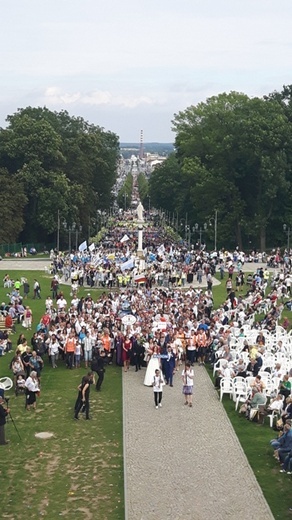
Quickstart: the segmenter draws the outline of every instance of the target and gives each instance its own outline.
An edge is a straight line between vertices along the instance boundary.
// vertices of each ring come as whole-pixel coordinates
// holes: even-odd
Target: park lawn
[[[122,373],[120,368],[113,365],[107,368],[102,390],[99,394],[92,387],[90,396],[91,420],[85,421],[81,413],[79,421],[73,421],[73,410],[77,392],[77,387],[86,372],[85,368],[69,371],[60,360],[57,369],[53,370],[45,358],[45,367],[42,373],[41,395],[38,400],[36,412],[24,410],[24,396],[15,397],[12,390],[5,394],[11,397],[9,402],[14,423],[9,419],[6,429],[6,436],[10,441],[9,446],[1,446],[1,518],[18,519],[43,517],[54,520],[59,517],[75,519],[121,520],[124,516],[122,419]],[[32,308],[35,327],[44,311],[44,301],[49,292],[51,277],[42,272],[34,271],[19,272],[10,271],[11,277],[27,276],[31,287],[30,297],[24,302]],[[9,366],[13,353],[0,357],[0,376],[11,376]],[[42,291],[42,300],[32,300],[32,289],[34,277],[39,280]],[[24,332],[29,343],[32,334],[18,324],[16,333],[12,338],[14,349],[19,332]],[[53,439],[43,440],[35,438],[35,432],[51,431],[54,435]],[[84,289],[79,291],[80,295],[89,293],[98,296],[99,291],[90,289]],[[9,291],[0,287],[0,301],[7,301],[6,295]],[[70,302],[70,286],[62,286],[66,299]],[[22,440],[20,440],[13,424],[15,424]],[[0,277],[5,275],[2,270]]]

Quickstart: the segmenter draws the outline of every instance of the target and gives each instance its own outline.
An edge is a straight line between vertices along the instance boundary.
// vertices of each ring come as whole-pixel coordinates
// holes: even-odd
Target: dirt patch
[[[54,437],[54,434],[51,432],[40,432],[35,434],[35,437],[41,439],[50,439]]]

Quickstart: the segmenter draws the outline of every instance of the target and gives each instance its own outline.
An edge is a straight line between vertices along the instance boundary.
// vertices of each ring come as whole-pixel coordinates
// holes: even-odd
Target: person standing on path
[[[171,345],[168,345],[167,347],[166,356],[167,354],[167,358],[164,359],[163,367],[164,366],[165,379],[166,385],[170,384],[170,387],[173,387],[173,375],[175,370],[176,358],[172,350]]]
[[[190,406],[188,407],[192,407],[192,401],[194,378],[194,372],[192,368],[191,367],[190,363],[186,363],[185,368],[182,372],[183,392],[183,393],[185,397],[185,402],[184,404]]]
[[[154,396],[155,408],[158,409],[158,407],[162,407],[162,402],[161,404],[162,398],[162,397],[163,380],[159,369],[155,369],[155,374],[153,380],[153,388]]]

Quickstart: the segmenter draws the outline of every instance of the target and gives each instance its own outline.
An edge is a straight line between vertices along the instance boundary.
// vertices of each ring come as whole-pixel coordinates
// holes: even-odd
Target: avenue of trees
[[[68,227],[74,222],[85,229],[89,228],[91,219],[95,218],[97,210],[109,209],[111,201],[111,190],[116,178],[116,168],[119,151],[118,136],[90,123],[79,117],[70,117],[67,111],[53,112],[45,108],[26,107],[7,117],[7,127],[0,130],[0,179],[3,202],[2,209],[2,222],[0,234],[0,243],[7,243],[19,240],[26,242],[44,242],[55,241],[59,214],[61,222],[66,221]]]
[[[276,246],[283,243],[285,239],[283,224],[292,225],[292,86],[287,86],[280,92],[275,92],[263,98],[250,98],[246,95],[235,92],[221,94],[195,106],[191,106],[174,116],[173,127],[176,135],[175,142],[175,152],[160,166],[154,171],[150,179],[149,192],[153,206],[167,210],[168,214],[174,214],[181,225],[187,221],[191,227],[198,223],[201,227],[207,222],[209,243],[214,238],[214,213],[218,211],[218,247],[255,247],[265,250],[267,246]]]

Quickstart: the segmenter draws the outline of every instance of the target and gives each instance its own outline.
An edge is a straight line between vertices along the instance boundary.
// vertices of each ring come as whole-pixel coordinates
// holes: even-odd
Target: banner
[[[95,249],[95,244],[93,243],[91,244],[90,244],[89,248],[88,248],[90,252],[94,251]]]
[[[122,271],[128,270],[133,268],[134,267],[134,263],[132,259],[131,259],[127,261],[123,263],[122,263],[120,267]]]
[[[84,242],[80,244],[78,249],[79,249],[80,252],[85,251],[87,248],[87,241],[84,241]]]

